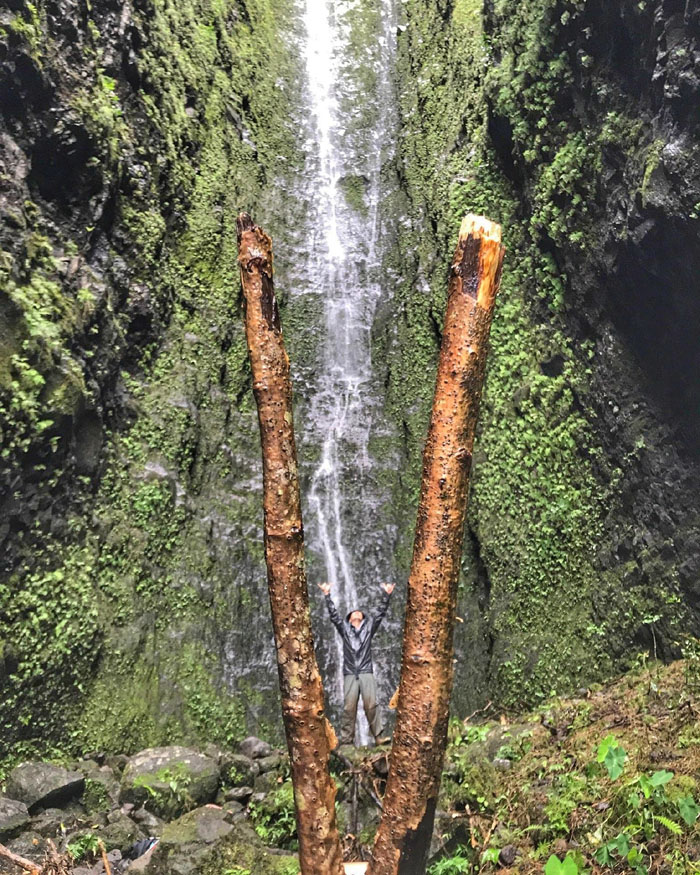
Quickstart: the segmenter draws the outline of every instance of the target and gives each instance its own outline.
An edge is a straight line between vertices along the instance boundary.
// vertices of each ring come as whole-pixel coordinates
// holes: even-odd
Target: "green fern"
[[[682,835],[682,828],[679,824],[672,820],[664,816],[660,815],[656,815],[655,819],[664,826],[668,830],[675,835]]]

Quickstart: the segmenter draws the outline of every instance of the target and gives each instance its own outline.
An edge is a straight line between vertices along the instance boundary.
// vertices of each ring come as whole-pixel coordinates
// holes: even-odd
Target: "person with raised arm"
[[[378,611],[373,615],[366,615],[362,609],[353,609],[342,619],[330,595],[331,583],[323,583],[318,585],[324,595],[331,621],[341,636],[343,643],[344,704],[339,744],[353,744],[358,704],[361,695],[366,717],[377,745],[388,743],[389,737],[383,737],[383,728],[381,712],[377,702],[377,688],[373,670],[371,650],[372,639],[386,614],[395,583],[382,583],[383,594]]]

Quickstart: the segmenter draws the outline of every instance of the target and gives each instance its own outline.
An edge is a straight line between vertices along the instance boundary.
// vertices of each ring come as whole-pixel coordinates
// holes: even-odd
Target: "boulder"
[[[8,776],[6,790],[9,797],[23,802],[31,812],[41,807],[45,808],[60,805],[81,794],[85,785],[84,776],[79,772],[71,772],[59,766],[42,762],[28,762],[15,767]]]
[[[284,759],[282,755],[278,753],[272,753],[271,755],[258,759],[257,764],[261,773],[265,773],[279,770],[284,762]]]
[[[122,853],[136,842],[146,837],[144,830],[128,817],[120,812],[116,812],[110,815],[110,821],[107,826],[99,830],[99,835],[108,850],[118,849]]]
[[[144,750],[132,757],[123,771],[119,801],[144,807],[163,819],[171,819],[215,798],[220,778],[219,766],[214,760],[188,748],[174,746]]]
[[[42,862],[49,847],[47,840],[34,831],[23,833],[7,845],[10,851],[34,862]]]
[[[240,753],[252,759],[260,759],[269,756],[273,753],[272,747],[267,743],[254,736],[249,736],[240,743],[239,748]]]
[[[231,801],[236,801],[245,804],[253,794],[253,788],[248,786],[242,787],[234,787],[226,791],[225,795],[225,799]]]
[[[296,857],[266,848],[251,827],[244,822],[228,823],[229,814],[213,807],[208,807],[191,812],[168,826],[161,842],[156,848],[149,864],[145,869],[146,875],[212,875],[225,872],[247,871],[256,875],[287,875],[291,872],[298,872]]]
[[[88,812],[106,811],[118,804],[120,789],[120,785],[116,778],[112,769],[108,766],[100,766],[93,761],[80,762],[78,767],[85,777],[85,789],[82,796],[81,801]]]
[[[225,754],[221,761],[221,771],[222,781],[224,785],[233,787],[242,786],[251,786],[260,770],[259,763],[254,761],[248,757],[241,754]]]
[[[0,842],[5,843],[19,834],[28,823],[30,819],[27,806],[22,802],[8,798],[0,798]]]
[[[189,875],[200,872],[203,858],[208,854],[213,846],[231,832],[233,827],[228,821],[229,813],[215,806],[204,806],[191,811],[165,826],[161,838],[145,871],[162,875]]]
[[[254,784],[254,789],[256,793],[262,793],[266,794],[273,791],[279,787],[282,782],[276,772],[267,772],[256,777]]]

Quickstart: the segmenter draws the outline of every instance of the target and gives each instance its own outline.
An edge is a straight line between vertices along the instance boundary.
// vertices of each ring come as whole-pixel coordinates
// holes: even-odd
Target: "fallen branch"
[[[0,858],[5,859],[28,872],[32,873],[32,875],[40,875],[40,867],[34,862],[12,852],[6,847],[0,843]]]

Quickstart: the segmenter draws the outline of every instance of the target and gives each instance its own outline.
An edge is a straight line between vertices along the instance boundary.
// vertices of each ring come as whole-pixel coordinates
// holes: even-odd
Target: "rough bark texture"
[[[245,305],[246,334],[260,425],[263,465],[265,550],[272,617],[276,646],[284,725],[290,755],[298,829],[300,862],[303,875],[339,875],[343,871],[335,813],[336,788],[329,774],[330,749],[335,746],[335,736],[324,714],[323,689],[313,646],[304,560],[303,532],[296,451],[293,429],[292,394],[288,357],[284,345],[273,285],[272,239],[245,214],[238,218],[239,262]]]
[[[424,454],[421,492],[407,600],[398,708],[383,815],[374,848],[371,875],[423,875],[430,844],[446,740],[453,667],[453,635],[456,597],[473,445],[485,368],[490,327],[503,257],[500,227],[481,217],[465,217],[452,266],[446,317],[430,426]]]

